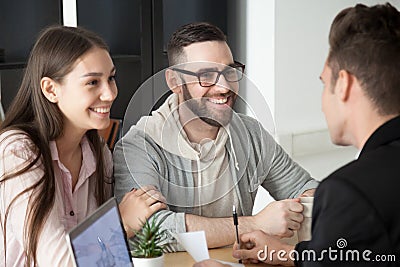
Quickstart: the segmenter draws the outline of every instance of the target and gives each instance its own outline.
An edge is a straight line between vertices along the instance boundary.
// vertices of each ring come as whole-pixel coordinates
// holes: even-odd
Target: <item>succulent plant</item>
[[[154,215],[151,220],[147,220],[143,223],[142,221],[143,226],[141,230],[137,231],[134,239],[130,240],[131,250],[131,255],[136,258],[153,258],[161,256],[163,252],[165,245],[162,244],[165,239],[167,238],[166,233],[166,229],[162,230],[161,227],[163,220],[157,221],[158,215]]]

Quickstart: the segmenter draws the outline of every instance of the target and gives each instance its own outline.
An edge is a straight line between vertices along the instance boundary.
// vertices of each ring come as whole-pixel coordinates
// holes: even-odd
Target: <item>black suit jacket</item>
[[[358,159],[348,164],[334,172],[320,184],[315,193],[312,226],[312,241],[297,243],[296,250],[300,256],[299,260],[295,262],[297,266],[400,266],[400,117],[396,117],[384,124],[375,131],[367,141],[362,150]],[[310,250],[316,251],[316,260],[312,260],[313,254]],[[359,261],[357,261],[357,254],[358,250]],[[322,250],[326,250],[322,256]]]

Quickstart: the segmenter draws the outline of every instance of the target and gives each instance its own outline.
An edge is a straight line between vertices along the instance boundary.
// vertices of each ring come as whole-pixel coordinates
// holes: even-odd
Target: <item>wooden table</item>
[[[186,252],[178,252],[174,253],[167,253],[165,256],[165,267],[192,267],[195,262],[190,255]],[[217,249],[209,249],[210,258],[236,263],[239,261],[232,257],[232,248],[219,248]],[[266,264],[245,264],[246,267],[261,267],[272,266]]]

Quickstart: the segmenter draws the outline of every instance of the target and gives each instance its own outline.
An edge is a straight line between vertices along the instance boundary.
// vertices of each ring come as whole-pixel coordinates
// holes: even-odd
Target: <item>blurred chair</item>
[[[100,130],[98,131],[100,136],[102,136],[106,142],[111,151],[113,151],[113,149],[116,143],[120,138],[121,133],[121,129],[122,121],[119,119],[110,119],[110,124],[106,129]]]
[[[156,102],[153,106],[149,114],[148,114],[149,116],[152,115],[152,112],[158,109],[166,100],[169,96],[173,93],[172,90],[167,90],[167,91],[162,94],[164,95],[161,95],[161,96]]]

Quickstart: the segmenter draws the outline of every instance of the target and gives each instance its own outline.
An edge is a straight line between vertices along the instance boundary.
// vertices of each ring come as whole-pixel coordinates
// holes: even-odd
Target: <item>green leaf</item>
[[[161,225],[164,220],[157,221],[158,217],[158,213],[152,217],[151,221],[147,220],[144,222],[141,221],[142,225],[143,225],[141,230],[135,232],[136,236],[133,240],[130,240],[130,244],[132,248],[131,253],[133,257],[142,258],[149,258],[158,257],[162,255],[164,250],[165,245],[160,244],[167,239],[167,229],[161,229]]]

